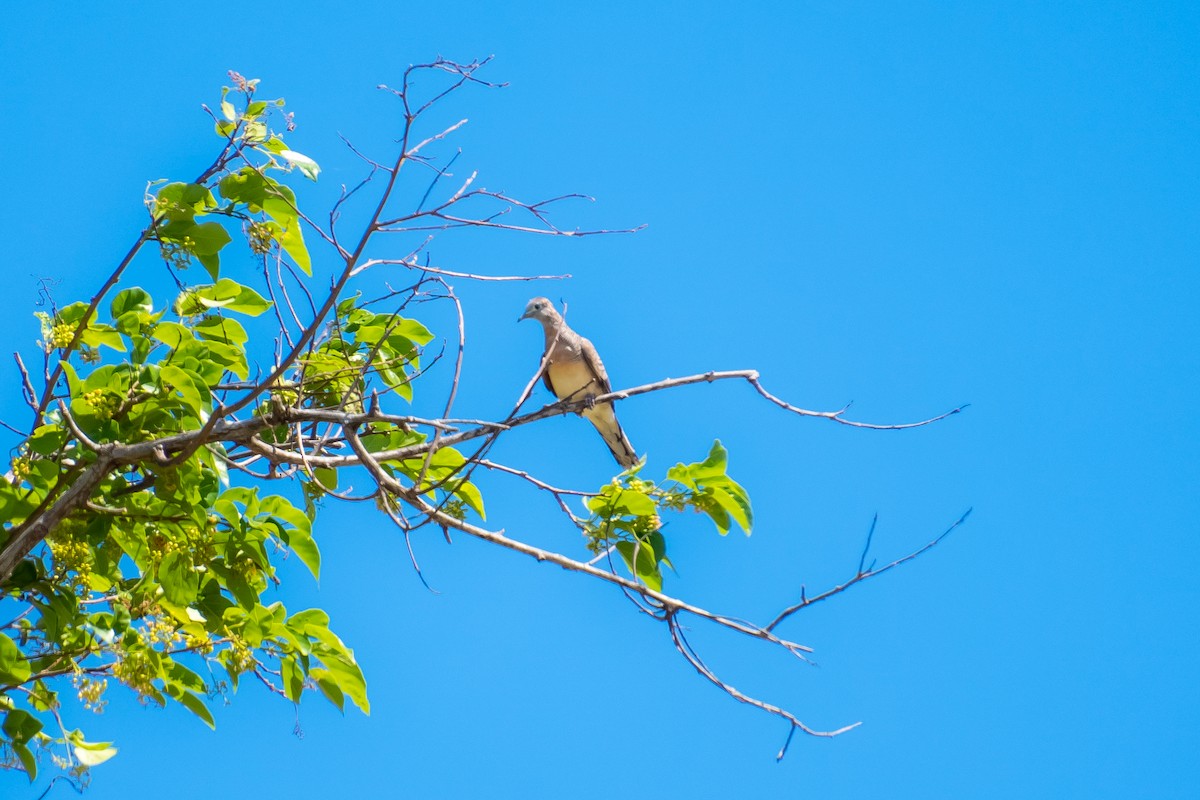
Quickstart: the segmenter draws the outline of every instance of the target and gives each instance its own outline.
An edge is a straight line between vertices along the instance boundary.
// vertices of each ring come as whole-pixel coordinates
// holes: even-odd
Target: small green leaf
[[[93,324],[86,327],[80,338],[81,342],[89,347],[96,348],[104,345],[120,352],[125,352],[126,348],[123,340],[119,332],[110,326],[99,324]]]
[[[37,762],[33,753],[27,745],[23,743],[13,742],[10,746],[17,755],[23,767],[27,773],[30,783],[34,781],[37,775]]]
[[[321,169],[316,162],[307,156],[291,150],[282,150],[278,154],[302,172],[308,178],[315,182]]]
[[[366,692],[366,683],[361,670],[351,657],[343,657],[332,656],[321,658],[336,684],[365,714],[370,714],[370,705]]]
[[[336,468],[320,467],[316,467],[313,471],[313,475],[316,481],[326,489],[336,490],[338,485],[338,472]]]
[[[82,765],[89,768],[100,764],[112,758],[118,753],[118,749],[112,746],[111,742],[92,743],[84,741],[82,732],[77,729],[68,734],[68,740],[71,744],[75,758]]]
[[[227,278],[221,278],[213,284],[193,287],[184,290],[175,301],[176,312],[183,316],[192,316],[203,313],[207,310],[217,308],[246,314],[250,316],[258,316],[270,308],[272,304],[251,288]]]
[[[19,685],[30,677],[31,673],[30,665],[15,642],[6,634],[0,633],[0,682],[9,685]]]
[[[210,316],[198,321],[192,330],[204,340],[217,341],[233,345],[242,345],[246,343],[249,337],[244,328],[237,320],[228,317]]]
[[[668,478],[677,482],[694,491],[692,504],[709,515],[722,535],[727,534],[733,520],[749,535],[753,524],[753,514],[749,496],[745,489],[727,474],[728,453],[719,440],[715,440],[705,460],[687,465],[677,464],[668,471]]]
[[[243,136],[247,142],[254,143],[261,142],[266,139],[267,133],[267,127],[265,123],[260,121],[247,121],[244,128]]]
[[[113,299],[111,303],[111,315],[114,321],[127,312],[143,312],[147,314],[153,313],[153,304],[151,296],[144,290],[139,287],[132,287],[120,291]]]
[[[199,593],[199,574],[195,572],[189,555],[176,551],[169,553],[163,558],[158,570],[158,579],[168,600],[176,605],[185,606],[196,600]]]
[[[304,687],[305,677],[296,659],[289,657],[281,660],[283,688],[288,698],[295,702],[299,702]]]
[[[632,573],[649,588],[655,591],[661,591],[662,585],[662,577],[653,548],[646,542],[619,541],[615,545],[622,558]]]
[[[316,680],[319,689],[325,697],[341,711],[344,711],[344,694],[331,673],[327,670],[318,667],[310,670],[309,676]]]
[[[424,346],[434,339],[434,335],[421,323],[415,319],[400,318],[392,328],[390,335],[403,337],[419,346]],[[392,320],[388,320],[390,325]]]
[[[727,534],[731,526],[730,516],[710,495],[706,494],[701,496],[697,500],[696,505],[709,516],[717,527],[720,534],[723,535]]]
[[[319,579],[320,565],[320,554],[311,532],[311,521],[305,513],[280,496],[270,496],[262,499],[261,511],[287,524],[280,526],[280,537],[309,569],[315,579]]]
[[[178,397],[198,416],[207,412],[211,405],[211,393],[204,380],[194,372],[172,365],[167,365],[160,368],[160,375],[164,389]]]
[[[59,310],[56,316],[56,321],[65,324],[76,325],[86,316],[88,309],[88,303],[77,302],[69,305]],[[89,317],[89,322],[95,317]]]
[[[29,741],[43,729],[43,723],[31,714],[21,709],[15,709],[8,712],[3,723],[3,730],[13,742],[23,743]]]
[[[51,455],[60,449],[66,440],[66,432],[58,425],[42,425],[36,429],[27,442],[30,450],[41,455]]]
[[[471,481],[462,481],[455,486],[453,493],[465,502],[467,506],[477,513],[481,519],[486,520],[483,497],[479,489]]]
[[[212,279],[215,280],[218,278],[220,269],[220,259],[218,253],[206,254],[202,254],[196,253],[195,257],[201,264]]]
[[[748,502],[744,505],[736,499],[733,494],[718,486],[708,487],[712,497],[729,516],[736,521],[748,536],[751,532],[751,524],[752,520]]]
[[[311,276],[311,259],[304,242],[299,219],[294,218],[286,224],[280,223],[283,227],[279,240],[281,246],[288,255],[292,258],[305,274]]]
[[[189,234],[192,240],[191,252],[197,255],[212,255],[216,253],[232,240],[230,235],[222,225],[216,222],[207,222],[195,225]]]
[[[165,344],[173,350],[179,347],[183,343],[194,339],[192,332],[186,326],[170,321],[161,321],[155,326],[151,335],[155,339]]]

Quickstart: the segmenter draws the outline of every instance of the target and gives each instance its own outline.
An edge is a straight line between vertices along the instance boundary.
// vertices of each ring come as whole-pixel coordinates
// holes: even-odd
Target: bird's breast
[[[569,360],[555,360],[548,365],[547,370],[556,396],[560,399],[580,400],[590,394],[599,394],[599,389],[594,374],[582,360],[573,359]]]

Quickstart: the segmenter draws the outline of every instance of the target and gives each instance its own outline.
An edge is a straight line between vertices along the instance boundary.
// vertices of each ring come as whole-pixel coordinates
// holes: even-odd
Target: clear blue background
[[[34,353],[36,277],[54,277],[59,302],[87,297],[133,240],[146,180],[191,177],[207,164],[216,144],[200,102],[215,103],[229,67],[262,79],[264,96],[285,96],[300,126],[290,141],[325,167],[308,200],[311,211],[362,173],[336,133],[383,157],[397,122],[396,103],[374,89],[415,61],[497,55],[487,74],[510,88],[461,94],[445,113],[470,117],[457,170],[480,169],[480,184],[531,199],[577,190],[598,200],[560,210],[559,222],[586,227],[650,226],[638,235],[570,241],[487,233],[449,238],[433,252],[443,265],[488,273],[572,273],[564,284],[457,285],[467,306],[470,349],[458,413],[501,417],[535,368],[541,340],[533,324],[512,322],[532,293],[568,300],[573,324],[596,342],[618,387],[715,368],[758,368],[768,389],[809,408],[834,409],[853,399],[857,418],[902,422],[971,402],[969,412],[921,431],[875,433],[786,416],[734,383],[662,393],[621,403],[621,418],[653,474],[701,456],[719,435],[757,506],[754,536],[719,538],[702,518],[678,517],[667,528],[679,573],[667,589],[700,604],[755,620],[852,574],[871,515],[880,513],[875,555],[888,559],[921,545],[973,505],[970,523],[923,559],[788,622],[783,633],[816,647],[817,669],[697,622],[694,641],[733,685],[789,707],[817,728],[864,723],[833,742],[798,738],[783,764],[773,763],[787,726],[722,696],[677,657],[663,628],[635,613],[614,589],[458,536],[451,547],[430,531],[415,543],[434,596],[412,574],[401,537],[366,509],[327,507],[318,525],[326,565],[319,587],[290,565],[281,599],[294,609],[320,603],[355,649],[369,677],[373,715],[288,705],[247,684],[211,732],[181,709],[144,709],[117,690],[105,715],[71,714],[96,739],[115,739],[122,754],[94,771],[93,800],[154,788],[178,798],[305,797],[1173,797],[1193,796],[1198,776],[1197,474],[1200,16],[1192,3],[755,4],[341,3],[294,2],[278,7],[140,4],[115,12],[55,3],[8,8],[0,34],[3,320],[10,347]],[[571,417],[512,433],[493,454],[556,483],[594,488],[614,471],[610,458],[588,425]],[[485,482],[492,526],[576,556],[583,550],[548,498],[495,475]],[[0,775],[0,796],[37,798],[47,781]],[[24,425],[13,369],[7,366],[0,417]],[[138,264],[137,281],[161,286],[153,259]],[[448,316],[431,311],[430,325],[452,337]]]

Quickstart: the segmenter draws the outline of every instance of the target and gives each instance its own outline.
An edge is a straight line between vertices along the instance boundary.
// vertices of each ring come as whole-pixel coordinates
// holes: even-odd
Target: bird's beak
[[[519,322],[524,320],[525,319],[530,318],[531,314],[527,311],[526,311],[519,317],[517,321]]]

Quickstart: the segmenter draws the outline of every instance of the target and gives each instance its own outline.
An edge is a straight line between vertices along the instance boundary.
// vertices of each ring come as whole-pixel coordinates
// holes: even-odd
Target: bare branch
[[[674,612],[669,612],[667,618],[672,639],[677,649],[699,674],[736,700],[785,719],[791,723],[794,728],[815,737],[831,738],[849,731],[859,726],[862,722],[856,722],[831,731],[822,731],[811,728],[791,713],[777,706],[761,701],[743,693],[719,678],[703,661],[687,641],[685,636]]]
[[[409,259],[373,259],[366,261],[358,267],[359,272],[377,265],[394,265],[446,277],[462,278],[480,281],[491,281],[496,282],[519,281],[561,280],[571,278],[570,274],[528,276],[524,275],[509,275],[497,276],[449,270],[423,264],[410,257]]]
[[[841,593],[857,583],[882,574],[917,557],[936,546],[959,526],[965,522],[973,509],[969,509],[938,536],[920,548],[878,569],[871,568],[864,571],[863,564],[870,545],[870,534],[859,565],[859,570],[851,579],[829,590],[811,598],[804,596],[802,588],[802,598],[800,602],[785,609],[764,628],[768,631],[772,630],[797,611]],[[869,531],[873,533],[875,526],[874,520]]]

